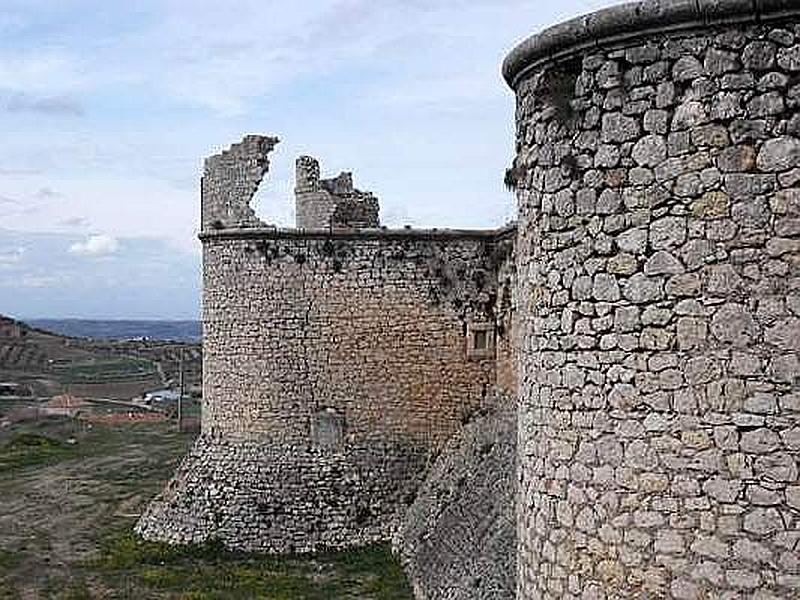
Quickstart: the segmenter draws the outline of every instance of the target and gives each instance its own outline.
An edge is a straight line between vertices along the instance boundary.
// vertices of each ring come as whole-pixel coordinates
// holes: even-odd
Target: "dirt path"
[[[72,583],[77,565],[96,555],[100,535],[106,530],[128,527],[167,478],[191,440],[189,436],[181,436],[169,430],[168,425],[149,425],[140,427],[116,428],[96,427],[77,440],[74,456],[61,459],[55,464],[36,464],[0,473],[0,550],[16,564],[11,577],[6,576],[6,585],[16,587],[23,598],[47,597],[50,591]],[[57,437],[60,431],[40,431]]]

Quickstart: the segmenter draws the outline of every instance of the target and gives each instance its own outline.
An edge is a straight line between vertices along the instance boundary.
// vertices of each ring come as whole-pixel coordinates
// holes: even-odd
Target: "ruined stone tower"
[[[700,0],[627,4],[564,23],[525,41],[507,57],[503,73],[517,96],[517,156],[511,174],[519,191],[517,258],[521,337],[520,377],[518,525],[519,598],[799,598],[800,589],[800,193],[800,5],[792,0]]]
[[[272,552],[302,552],[387,541],[414,496],[434,454],[477,411],[495,402],[499,391],[515,388],[512,330],[513,227],[496,231],[379,229],[377,197],[354,188],[351,173],[321,180],[319,164],[311,156],[297,159],[297,229],[277,229],[260,221],[248,205],[268,167],[268,156],[278,138],[248,135],[242,142],[206,160],[202,186],[204,376],[202,434],[170,484],[142,518],[136,529],[147,538],[183,543],[219,538],[229,547]]]

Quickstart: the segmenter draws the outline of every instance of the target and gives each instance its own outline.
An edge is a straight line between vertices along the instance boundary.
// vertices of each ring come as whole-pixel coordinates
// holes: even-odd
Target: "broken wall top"
[[[201,222],[203,231],[218,229],[264,227],[265,223],[258,219],[250,205],[252,199],[269,167],[268,155],[280,140],[276,137],[257,135],[247,135],[239,144],[234,144],[228,149],[205,160],[204,173],[201,183]]]
[[[344,172],[333,178],[321,179],[319,162],[311,156],[300,156],[296,163],[296,224],[298,228],[305,229],[354,228],[376,228],[380,226],[379,217],[379,200],[372,193],[359,190],[354,187],[352,173]]]

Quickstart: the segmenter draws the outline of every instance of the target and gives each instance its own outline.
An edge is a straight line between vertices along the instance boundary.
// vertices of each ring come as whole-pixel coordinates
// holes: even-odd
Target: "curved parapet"
[[[797,7],[794,0],[649,0],[642,2],[625,3],[579,17],[551,27],[526,39],[513,49],[503,62],[502,71],[504,78],[512,88],[531,70],[543,63],[557,61],[569,56],[588,53],[599,47],[615,44],[619,45],[663,34],[679,34],[682,30],[703,29],[736,24],[762,23],[796,17]]]
[[[517,265],[521,332],[518,508],[519,598],[747,597],[796,598],[800,592],[800,305],[800,71],[800,6],[795,2],[702,0],[627,4],[571,21],[526,40],[505,60],[504,75],[517,94],[517,155],[512,173],[520,205]]]

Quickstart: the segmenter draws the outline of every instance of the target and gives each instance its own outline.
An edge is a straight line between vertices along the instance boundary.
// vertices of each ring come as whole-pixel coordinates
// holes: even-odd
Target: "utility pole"
[[[177,431],[182,433],[182,408],[184,392],[184,349],[181,345],[179,357],[179,396],[177,402]]]

